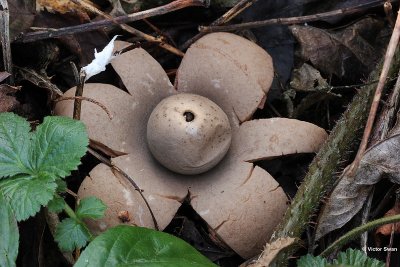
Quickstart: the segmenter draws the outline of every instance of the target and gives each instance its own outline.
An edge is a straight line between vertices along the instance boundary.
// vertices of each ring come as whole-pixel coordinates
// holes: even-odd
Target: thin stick
[[[120,174],[131,183],[131,184],[140,195],[148,209],[150,213],[156,230],[159,230],[159,227],[157,221],[153,212],[147,200],[143,194],[141,189],[140,188],[134,181],[130,176],[123,171],[117,166],[112,163],[111,161],[100,154],[96,152],[96,151],[89,147],[88,150],[89,153],[111,168],[112,168],[113,173],[115,171]]]
[[[240,0],[237,4],[219,18],[210,24],[210,26],[217,26],[225,24],[230,21],[249,7],[253,4],[259,0]],[[185,50],[192,44],[206,34],[206,33],[201,32],[196,35],[184,43],[180,48],[183,50]]]
[[[4,67],[6,72],[10,73],[9,80],[10,84],[13,85],[14,83],[12,65],[12,61],[10,43],[9,22],[9,11],[8,4],[7,0],[0,0],[1,9],[0,12],[0,29],[2,49]]]
[[[83,94],[83,90],[85,82],[86,73],[83,71],[81,71],[80,74],[79,78],[79,82],[76,87],[75,96],[75,98],[73,110],[73,118],[76,120],[80,120],[81,114],[81,104],[82,100],[79,98],[81,98]]]
[[[87,101],[93,103],[97,105],[105,111],[111,121],[112,117],[112,115],[105,105],[91,98],[80,96],[73,96],[71,97],[61,97],[55,100],[55,102],[58,102],[68,100],[74,100]]]
[[[303,23],[315,21],[343,15],[348,15],[361,12],[367,9],[378,6],[382,5],[382,1],[377,0],[365,4],[361,4],[353,7],[345,8],[327,12],[311,15],[294,17],[282,18],[271,19],[260,21],[250,22],[244,23],[225,26],[200,26],[198,31],[206,33],[221,31],[233,31],[261,27],[269,25],[280,24],[287,25]]]
[[[105,20],[97,21],[79,25],[61,28],[54,30],[48,30],[28,33],[23,35],[15,41],[24,42],[31,42],[44,39],[60,37],[62,36],[91,31],[93,31],[101,28],[110,27],[117,23],[118,24],[126,23],[140,20],[142,19],[165,14],[181,9],[192,6],[202,6],[207,7],[209,3],[209,0],[177,0],[172,2],[165,5],[140,12],[135,13],[121,16],[117,17],[112,20]]]
[[[368,142],[376,115],[385,83],[393,58],[396,49],[400,38],[400,17],[398,14],[396,21],[394,29],[386,51],[385,58],[381,74],[379,80],[371,106],[369,114],[360,145],[356,156],[352,164],[347,169],[347,175],[353,175],[357,169],[367,147]]]
[[[161,47],[174,54],[178,56],[183,57],[184,53],[178,49],[167,43],[163,42],[163,40],[161,39],[145,33],[134,28],[126,24],[118,24],[113,17],[108,14],[103,12],[95,7],[92,6],[86,2],[81,0],[70,0],[73,2],[81,6],[87,10],[103,17],[109,19],[117,25],[124,30],[149,42],[156,43]]]

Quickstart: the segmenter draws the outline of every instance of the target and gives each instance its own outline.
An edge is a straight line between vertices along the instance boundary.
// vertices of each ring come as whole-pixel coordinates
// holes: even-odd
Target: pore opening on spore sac
[[[188,111],[185,111],[183,114],[183,115],[185,118],[186,122],[190,122],[194,120],[195,116],[192,112]]]

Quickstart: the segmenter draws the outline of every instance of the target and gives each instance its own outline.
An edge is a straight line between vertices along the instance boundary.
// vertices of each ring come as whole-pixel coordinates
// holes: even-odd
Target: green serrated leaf
[[[64,209],[65,203],[64,199],[58,195],[55,195],[53,199],[48,202],[47,207],[50,212],[59,213]]]
[[[32,170],[29,159],[30,159],[30,148],[32,136],[30,132],[30,125],[25,119],[12,113],[1,113],[0,116],[0,178],[11,176],[22,173],[31,174]]]
[[[33,148],[32,164],[35,170],[60,177],[64,177],[70,174],[71,170],[76,170],[81,158],[86,152],[88,144],[88,138],[85,126],[82,122],[74,120],[70,118],[53,116],[54,117],[46,117],[43,123],[37,127],[35,134],[35,140]]]
[[[55,190],[59,193],[61,193],[66,192],[67,188],[67,183],[64,181],[66,180],[62,180],[58,179],[57,181],[56,179],[57,186],[57,190]]]
[[[55,233],[55,239],[58,243],[59,247],[62,251],[72,251],[77,248],[81,248],[85,246],[90,239],[91,235],[85,226],[77,221],[71,218],[67,218],[57,225]]]
[[[93,196],[89,197],[88,197],[81,200],[76,210],[76,215],[80,218],[89,218],[98,219],[104,216],[104,213],[107,207],[101,200]]]
[[[297,267],[324,267],[328,266],[328,261],[324,258],[319,256],[315,256],[308,254],[304,256],[303,256],[298,260],[297,261]]]
[[[0,191],[5,197],[7,199],[13,210],[17,221],[24,220],[35,214],[40,210],[41,206],[44,206],[53,198],[57,185],[52,177],[46,176],[39,177],[26,174],[6,179],[0,180]]]
[[[145,228],[128,226],[121,225],[110,229],[93,240],[83,252],[74,267],[98,267],[119,266],[174,267],[216,267],[213,263],[184,241],[171,235],[161,232]]]
[[[337,259],[335,259],[331,265],[326,259],[319,256],[315,257],[309,254],[302,257],[297,261],[297,266],[300,267],[360,267],[384,267],[385,265],[384,263],[375,259],[368,257],[365,253],[360,250],[357,250],[349,248],[344,252],[339,252]]]
[[[4,196],[0,193],[0,246],[0,266],[7,266],[12,267],[17,265],[15,263],[18,253],[19,235],[17,222],[14,216],[11,208],[9,204],[6,200]]]
[[[371,258],[368,257],[365,253],[360,250],[353,249],[349,248],[345,252],[341,252],[339,253],[337,259],[332,263],[339,265],[344,265],[368,267],[384,267],[385,265],[384,263],[378,260]]]

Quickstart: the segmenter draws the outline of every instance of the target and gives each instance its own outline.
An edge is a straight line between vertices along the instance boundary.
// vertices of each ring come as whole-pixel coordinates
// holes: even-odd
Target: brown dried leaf
[[[0,112],[9,112],[14,110],[19,103],[13,94],[19,90],[21,88],[12,86],[6,84],[2,84],[1,86],[0,84]]]
[[[400,183],[400,134],[396,134],[378,143],[372,147],[366,152],[354,177],[347,176],[345,171],[339,183],[332,192],[321,213],[316,231],[316,240],[330,232],[341,227],[353,218],[356,213],[361,209],[371,189],[371,186],[379,182],[384,174],[394,183]]]
[[[10,16],[10,40],[13,41],[20,33],[24,32],[29,29],[32,25],[35,17],[35,4],[34,0],[17,0],[15,1],[8,1],[9,10]]]
[[[390,224],[383,225],[377,228],[375,235],[381,234],[382,235],[387,236],[391,235],[392,230],[393,226],[394,225],[394,233],[400,233],[400,223],[396,223],[394,224]],[[385,213],[384,217],[388,217],[400,214],[400,203],[396,203],[393,208],[392,208]]]
[[[354,71],[359,69],[360,73],[369,72],[376,64],[379,54],[373,46],[377,33],[382,29],[382,22],[372,18],[367,18],[357,22],[351,26],[346,28],[340,32],[332,33],[325,30],[308,26],[293,26],[289,27],[295,37],[300,45],[299,53],[301,58],[305,61],[309,61],[319,70],[327,74],[333,74],[339,77],[349,76],[351,73],[354,77]]]
[[[326,88],[328,85],[327,81],[321,76],[320,72],[310,65],[305,62],[300,68],[294,69],[292,74],[292,78],[290,82],[290,87],[297,91],[315,91],[321,88]]]
[[[1,72],[0,73],[0,82],[4,81],[6,79],[10,76],[10,73],[3,71]]]
[[[74,13],[78,15],[78,16],[86,19],[90,19],[87,13],[85,8],[84,8],[80,5],[78,5],[69,0],[36,0],[36,7],[38,11],[42,11],[45,10],[52,13],[59,13],[63,14],[70,13]],[[90,5],[93,5],[90,1],[86,0],[81,0],[83,1]]]

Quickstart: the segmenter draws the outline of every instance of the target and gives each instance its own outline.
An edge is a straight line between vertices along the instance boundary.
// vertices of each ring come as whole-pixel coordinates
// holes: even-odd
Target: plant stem
[[[76,215],[73,209],[64,201],[64,210],[67,215],[71,218],[75,220],[80,221]]]
[[[361,226],[355,228],[350,231],[338,239],[334,242],[320,254],[320,256],[325,257],[329,256],[331,253],[340,248],[352,240],[353,240],[359,236],[364,232],[371,230],[382,225],[393,223],[400,222],[400,215],[394,215],[396,216],[385,217],[372,221],[369,222]]]
[[[78,217],[75,212],[64,200],[64,211],[70,218],[74,220],[86,229],[89,234],[89,239],[91,242],[94,238],[93,234],[90,231],[85,223],[80,219]]]

